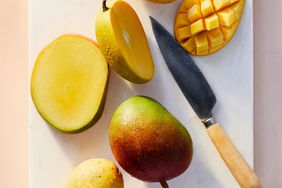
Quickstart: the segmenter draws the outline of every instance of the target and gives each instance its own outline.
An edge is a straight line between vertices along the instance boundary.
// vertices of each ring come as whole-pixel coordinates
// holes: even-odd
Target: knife
[[[216,98],[210,86],[202,73],[193,60],[183,49],[170,33],[161,25],[154,18],[150,17],[153,30],[156,39],[161,52],[169,69],[182,92],[206,128],[209,136],[217,149],[221,157],[239,184],[243,188],[256,188],[261,187],[259,180],[251,168],[236,148],[230,139],[213,117],[212,110],[216,102]]]

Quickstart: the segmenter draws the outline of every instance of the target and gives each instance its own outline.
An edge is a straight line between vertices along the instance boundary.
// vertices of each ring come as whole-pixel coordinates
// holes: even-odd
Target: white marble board
[[[138,85],[127,82],[111,70],[111,73],[103,116],[97,124],[85,132],[74,135],[63,134],[49,127],[37,112],[30,98],[29,101],[30,150],[29,173],[30,188],[62,188],[70,171],[78,164],[87,159],[95,157],[104,157],[115,161],[110,149],[108,141],[108,127],[111,116],[120,103],[134,95],[146,95],[154,98],[161,103],[185,125],[192,137],[194,144],[194,156],[190,167],[184,174],[168,182],[171,188],[234,188],[239,186],[225,166],[211,142],[203,126],[185,99],[166,66],[159,50],[150,25],[149,15],[154,17],[172,33],[173,29],[174,17],[181,0],[167,5],[155,4],[142,0],[128,0],[137,13],[144,27],[154,60],[156,73],[152,81],[144,85]],[[252,18],[253,4],[252,0],[247,0],[241,23],[235,36],[227,46],[216,54],[205,57],[194,58],[209,82],[217,97],[218,102],[214,110],[214,115],[251,166],[253,165],[253,16]],[[85,35],[95,40],[94,24],[97,13],[101,6],[102,0],[29,0],[29,69],[31,73],[35,59],[43,47],[61,34],[70,33],[77,33]],[[125,182],[125,188],[160,188],[159,183],[147,183],[137,180],[122,170]]]

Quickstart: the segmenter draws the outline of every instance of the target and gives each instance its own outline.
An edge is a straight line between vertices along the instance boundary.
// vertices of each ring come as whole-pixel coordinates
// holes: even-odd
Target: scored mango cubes
[[[201,9],[202,15],[205,17],[207,17],[215,12],[214,11],[213,5],[211,0],[205,0],[201,2]]]
[[[201,19],[197,21],[192,24],[191,25],[191,34],[194,35],[202,31],[204,31],[205,28],[203,19]]]
[[[210,31],[211,30],[219,27],[219,23],[218,16],[215,14],[213,14],[213,15],[205,19],[205,24],[206,30]]]
[[[190,25],[190,23],[188,19],[186,14],[181,14],[177,15],[175,23],[176,23],[176,27],[180,28],[184,27],[188,25]]]
[[[202,16],[201,9],[199,4],[195,4],[195,5],[191,7],[188,11],[188,17],[189,21],[193,23],[194,22],[202,18]]]
[[[191,27],[189,26],[185,26],[187,27],[184,27],[178,30],[177,33],[179,40],[182,41],[189,38],[191,35],[192,37],[191,31]]]
[[[233,4],[230,8],[233,10],[236,22],[238,20],[239,20],[242,13],[241,2]]]
[[[191,51],[195,50],[196,47],[195,40],[194,38],[189,38],[183,45],[185,49],[189,49],[187,50]]]
[[[220,10],[230,5],[231,4],[230,0],[213,0],[213,4],[216,11]]]
[[[219,18],[220,25],[227,26],[228,26],[232,25],[235,21],[235,14],[233,10],[231,9],[226,9],[224,10],[217,13],[217,14]]]
[[[223,44],[224,43],[224,39],[223,34],[219,28],[212,30],[208,33],[208,43],[209,43],[211,48],[214,48],[218,46]]]
[[[206,51],[209,49],[209,46],[207,37],[207,33],[205,32],[202,33],[195,36],[195,40],[196,48],[197,52],[201,52]]]
[[[231,39],[236,31],[240,21],[243,11],[245,0],[184,0],[178,11],[175,21],[174,30],[176,38],[180,43],[184,49],[188,52],[193,55],[208,55],[217,51],[224,47]]]

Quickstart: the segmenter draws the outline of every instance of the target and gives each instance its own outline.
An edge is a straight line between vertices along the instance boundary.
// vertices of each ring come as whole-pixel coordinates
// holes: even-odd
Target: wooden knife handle
[[[230,139],[223,130],[218,123],[211,126],[207,129],[209,135],[213,143],[216,147],[221,157],[239,184],[242,188],[261,188],[261,185],[257,177],[254,172],[239,152]]]

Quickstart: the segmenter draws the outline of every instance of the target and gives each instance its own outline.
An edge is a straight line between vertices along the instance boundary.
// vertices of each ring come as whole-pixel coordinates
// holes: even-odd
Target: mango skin
[[[111,161],[105,159],[97,158],[93,158],[95,159],[90,159],[83,162],[76,167],[71,173],[68,180],[65,188],[123,188],[124,186],[122,175],[119,171],[115,164]]]
[[[160,4],[166,4],[171,3],[177,1],[175,0],[147,0],[147,1]]]
[[[151,182],[158,182],[168,180],[180,175],[188,168],[191,162],[193,153],[192,140],[189,134],[183,125],[160,104],[152,99],[145,97],[137,96],[129,99],[122,103],[115,112],[110,123],[109,138],[112,151],[116,159],[123,169],[133,176],[141,180]]]

